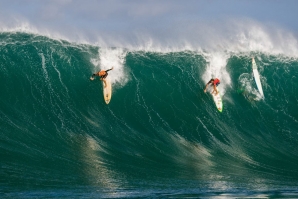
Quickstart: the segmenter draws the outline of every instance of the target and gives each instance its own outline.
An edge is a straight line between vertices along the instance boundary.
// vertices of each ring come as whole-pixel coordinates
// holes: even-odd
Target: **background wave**
[[[63,40],[56,40],[43,36],[18,32],[6,32],[0,34],[0,83],[1,87],[0,114],[1,131],[0,136],[1,162],[0,181],[3,192],[8,196],[13,196],[12,191],[28,190],[27,196],[38,194],[34,190],[54,189],[56,194],[66,196],[73,194],[74,186],[78,195],[95,191],[101,197],[139,197],[157,195],[165,193],[183,196],[190,194],[198,196],[224,192],[241,194],[248,190],[252,190],[251,195],[284,193],[296,188],[298,182],[297,167],[298,162],[297,151],[298,134],[297,93],[298,62],[297,58],[288,54],[270,53],[266,51],[248,51],[164,50],[156,50],[121,48],[103,48],[92,45],[71,43]],[[114,70],[109,73],[113,84],[113,95],[111,103],[107,106],[103,100],[100,80],[89,82],[90,75],[100,69],[107,69],[114,65]],[[219,77],[222,83],[224,111],[220,114],[216,109],[210,95],[203,93],[203,86],[213,76]],[[266,100],[259,99],[252,74],[251,63],[252,55],[256,58]]]

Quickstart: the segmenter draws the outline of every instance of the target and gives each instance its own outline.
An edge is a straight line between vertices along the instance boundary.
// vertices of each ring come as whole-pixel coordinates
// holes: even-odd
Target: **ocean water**
[[[75,43],[39,35],[20,32],[1,32],[0,37],[0,85],[1,91],[0,108],[0,193],[2,198],[184,198],[234,198],[239,197],[262,198],[298,198],[298,112],[298,61],[297,57],[279,53],[272,54],[260,51],[209,52],[204,50],[146,50],[115,47],[105,48],[95,45]],[[102,91],[102,84],[99,79],[92,81],[88,80],[93,73],[114,66],[114,70],[109,72],[113,88],[112,100],[108,106],[104,103]],[[218,77],[221,81],[220,86],[224,108],[222,113],[218,112],[210,94],[203,92],[205,84],[212,77]],[[261,78],[265,99],[260,97],[252,74],[251,57],[255,58]]]

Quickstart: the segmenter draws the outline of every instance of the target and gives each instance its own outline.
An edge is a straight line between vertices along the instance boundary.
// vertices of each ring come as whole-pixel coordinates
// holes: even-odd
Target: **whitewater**
[[[153,35],[139,34],[134,42],[121,38],[117,40],[106,37],[95,40],[72,38],[25,25],[15,28],[1,28],[0,37],[0,85],[1,90],[0,107],[0,152],[1,156],[0,185],[1,196],[9,198],[56,197],[116,198],[195,197],[207,198],[248,197],[282,198],[297,197],[298,173],[297,167],[298,163],[298,113],[297,83],[298,73],[298,41],[291,33],[284,30],[267,28],[251,22],[245,26],[237,25],[227,31],[231,36],[216,34],[217,30],[205,26],[205,31],[213,34],[188,35],[180,39],[176,34],[166,40],[160,40]],[[89,81],[90,76],[97,71],[111,68],[115,69],[109,72],[113,88],[113,96],[109,105],[105,104],[102,94],[102,85],[99,80]],[[210,95],[203,92],[205,84],[212,76],[220,79],[224,109],[222,113],[218,112]],[[251,57],[255,57],[264,91],[265,99],[260,97],[253,78],[251,62]]]

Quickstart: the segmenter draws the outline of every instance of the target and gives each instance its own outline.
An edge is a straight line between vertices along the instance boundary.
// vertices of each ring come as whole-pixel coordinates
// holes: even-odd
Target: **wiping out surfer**
[[[111,69],[98,71],[98,72],[93,74],[90,78],[90,80],[94,80],[95,75],[96,76],[99,76],[100,77],[100,81],[101,79],[104,83],[104,87],[106,87],[107,86],[106,81],[107,80],[105,80],[108,75],[108,73],[107,72],[111,70],[113,70],[113,66]]]
[[[212,95],[215,91],[215,95],[219,94],[218,93],[218,91],[216,87],[220,84],[220,80],[217,78],[213,79],[212,77],[210,80],[206,85],[204,91],[205,93],[207,91],[207,87],[209,84],[213,85],[213,88]]]

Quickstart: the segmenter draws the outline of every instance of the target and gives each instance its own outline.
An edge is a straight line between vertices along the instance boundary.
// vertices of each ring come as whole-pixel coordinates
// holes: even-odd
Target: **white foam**
[[[239,22],[235,23],[233,33],[234,37],[229,42],[230,47],[226,47],[229,51],[240,52],[247,52],[256,51],[268,54],[275,55],[281,54],[292,57],[297,57],[298,49],[298,42],[294,35],[289,31],[285,30],[281,28],[276,25],[275,27],[271,27],[265,26],[257,22],[251,20],[247,20],[243,23]]]
[[[0,32],[5,32],[14,33],[21,32],[31,34],[40,35],[44,36],[57,40],[64,40],[69,41],[73,41],[63,34],[62,34],[58,31],[53,30],[42,27],[38,27],[33,25],[29,22],[24,19],[20,20],[21,19],[16,19],[10,24],[4,23],[0,21]]]
[[[262,99],[263,99],[262,95],[260,94],[255,86],[252,85],[256,84],[254,82],[254,76],[253,78],[252,74],[244,73],[240,75],[238,79],[240,86],[240,87],[246,94],[247,95],[251,96],[253,99],[258,101]]]
[[[113,67],[113,70],[108,72],[109,73],[109,77],[113,85],[114,84],[122,86],[125,85],[128,80],[124,67],[126,53],[127,52],[120,48],[100,48],[99,51],[99,55],[98,59],[92,59],[91,61],[95,67],[94,71],[95,70],[105,70],[109,69]]]
[[[112,47],[123,48],[130,50],[152,51],[159,52],[173,52],[189,50],[191,51],[224,52],[231,52],[236,53],[256,51],[275,55],[280,54],[292,57],[298,57],[298,41],[294,34],[288,30],[280,28],[278,25],[272,26],[265,25],[250,19],[225,20],[216,23],[212,23],[205,21],[201,21],[198,23],[184,23],[168,24],[163,27],[163,30],[151,28],[135,29],[114,31],[107,31],[93,29],[91,30],[80,28],[80,24],[75,24],[70,27],[56,27],[41,23],[34,23],[29,21],[24,17],[19,17],[5,21],[0,21],[0,32],[23,32],[47,36],[53,39],[60,39],[75,43],[88,44],[106,48]]]
[[[218,52],[214,52],[209,54],[205,53],[205,58],[208,64],[204,73],[202,76],[203,81],[206,83],[212,78],[218,78],[220,81],[220,86],[221,94],[223,95],[225,92],[227,86],[230,85],[231,85],[231,79],[229,74],[226,69],[227,60],[229,57],[227,54]]]

